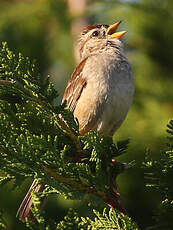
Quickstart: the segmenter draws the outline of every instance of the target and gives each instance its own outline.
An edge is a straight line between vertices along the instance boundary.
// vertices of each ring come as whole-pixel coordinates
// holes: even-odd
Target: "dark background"
[[[130,137],[131,141],[128,152],[120,159],[128,162],[133,160],[137,161],[134,169],[130,169],[119,177],[119,185],[122,199],[129,213],[142,229],[153,224],[153,211],[156,209],[160,199],[157,193],[145,188],[144,177],[144,171],[140,169],[146,150],[149,148],[155,158],[159,157],[161,149],[165,148],[166,138],[166,124],[172,115],[173,109],[173,72],[172,68],[173,64],[173,1],[171,0],[109,0],[101,1],[71,0],[67,1],[59,0],[0,0],[0,41],[7,41],[10,49],[17,53],[20,52],[24,55],[37,60],[40,71],[43,77],[49,74],[60,94],[59,102],[61,98],[68,80],[77,62],[78,62],[74,40],[76,40],[76,35],[80,33],[81,28],[86,24],[100,23],[109,24],[122,20],[119,30],[127,30],[128,32],[122,39],[125,45],[125,52],[131,62],[135,76],[136,88],[134,101],[130,111],[126,120],[114,137],[115,140],[121,140]],[[9,230],[16,229],[25,229],[25,226],[15,218],[16,211],[31,181],[25,181],[20,189],[13,191],[10,190],[10,186],[4,186],[0,188],[0,209],[5,210],[5,218],[9,226]],[[77,201],[66,201],[59,197],[53,197],[49,202],[48,213],[61,219],[69,207],[77,207],[83,209],[83,215],[87,215],[87,210],[83,206],[84,204]]]

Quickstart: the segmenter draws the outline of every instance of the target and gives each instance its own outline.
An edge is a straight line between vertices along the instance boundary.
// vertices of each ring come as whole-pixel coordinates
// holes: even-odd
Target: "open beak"
[[[116,32],[117,29],[121,22],[121,21],[118,22],[109,26],[106,32],[106,34],[112,36],[110,37],[120,39],[126,32],[127,31]]]

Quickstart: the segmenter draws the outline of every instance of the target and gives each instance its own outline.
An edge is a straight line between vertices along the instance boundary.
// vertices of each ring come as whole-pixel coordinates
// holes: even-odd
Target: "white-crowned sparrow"
[[[134,81],[131,66],[122,51],[122,42],[118,39],[125,34],[125,31],[121,32],[115,32],[120,22],[110,26],[104,25],[95,25],[85,28],[80,38],[79,43],[81,61],[74,71],[64,93],[63,101],[67,100],[67,107],[72,111],[79,122],[79,130],[82,135],[91,130],[97,130],[101,135],[108,136],[112,136],[117,128],[119,127],[125,118],[133,99],[134,89]]]
[[[83,135],[89,131],[94,130],[98,131],[101,136],[112,136],[124,120],[132,102],[134,91],[134,79],[130,64],[124,55],[122,45],[120,39],[127,31],[117,32],[116,31],[120,23],[120,21],[110,26],[99,24],[86,27],[81,34],[79,41],[80,63],[75,69],[65,90],[63,101],[63,103],[66,99],[67,107],[74,113],[74,117],[78,118],[80,135]],[[37,192],[41,190],[43,186],[35,187],[36,180],[32,185],[18,211],[19,219],[23,221],[28,217],[30,208],[32,204],[31,195],[32,191]]]

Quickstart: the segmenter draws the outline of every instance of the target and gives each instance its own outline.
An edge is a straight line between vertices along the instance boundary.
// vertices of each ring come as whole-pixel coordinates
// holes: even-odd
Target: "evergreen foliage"
[[[161,229],[168,230],[173,229],[173,223],[172,219],[173,215],[173,179],[172,181],[173,175],[173,120],[170,120],[170,121],[167,126],[167,131],[169,135],[168,138],[167,148],[165,151],[161,152],[161,157],[159,160],[155,160],[148,154],[146,159],[145,166],[147,171],[146,176],[147,174],[147,186],[149,186],[155,189],[159,194],[161,198],[159,206],[157,210],[155,211],[156,215],[155,217],[156,225],[148,229],[152,229],[163,230]]]
[[[45,184],[45,188],[42,194],[33,195],[35,202],[34,201],[33,213],[38,222],[36,226],[27,220],[27,226],[31,229],[52,229],[51,225],[55,226],[51,220],[45,220],[39,210],[40,202],[40,198],[53,194],[59,194],[69,199],[83,199],[85,194],[90,194],[93,200],[99,204],[103,201],[113,206],[111,192],[112,187],[115,183],[117,175],[123,171],[127,167],[132,166],[127,164],[116,162],[115,158],[126,151],[129,140],[113,143],[112,138],[100,138],[96,132],[91,132],[84,136],[79,136],[78,124],[70,111],[65,109],[65,104],[61,105],[54,105],[54,102],[58,95],[48,77],[44,80],[40,75],[35,64],[30,62],[28,58],[24,58],[21,54],[16,55],[8,49],[7,44],[3,43],[0,49],[0,132],[0,152],[1,186],[11,181],[14,187],[19,186],[23,180],[30,177],[38,179],[39,183]],[[120,218],[123,229],[137,229],[130,219],[114,211],[110,211],[109,214],[96,212],[96,219],[94,220],[87,218],[80,219],[79,223],[76,223],[77,217],[73,218],[76,224],[80,225],[84,223],[85,229],[99,229],[102,222],[105,222],[105,226],[110,226],[111,223],[115,226],[114,229],[120,229]],[[71,213],[65,218],[65,222],[60,222],[57,226],[57,230],[62,225],[61,229],[76,229],[74,228],[64,228],[63,223],[68,226],[71,222]]]
[[[137,230],[138,228],[136,224],[132,222],[130,218],[127,216],[123,216],[118,212],[114,210],[110,209],[109,211],[105,208],[102,213],[97,212],[99,211],[93,210],[95,216],[94,220],[91,219],[87,217],[88,218],[79,217],[78,218],[77,213],[73,212],[73,210],[69,210],[68,214],[65,218],[65,221],[61,221],[57,226],[58,228],[56,229],[71,229],[69,224],[69,226],[67,225],[70,223],[71,223],[71,227],[76,225],[76,228],[74,229],[93,230],[98,230],[103,229],[110,230],[114,229],[119,230],[123,229],[132,230]],[[63,227],[66,226],[66,228]]]
[[[27,221],[26,225],[32,230],[42,229],[59,230],[82,230],[101,230],[99,229],[111,230],[115,229],[116,230],[137,230],[139,229],[136,224],[136,223],[132,222],[131,218],[127,217],[129,216],[124,216],[120,213],[119,212],[112,209],[108,210],[109,209],[105,208],[102,213],[97,212],[99,211],[93,210],[94,216],[94,218],[92,219],[88,217],[80,217],[78,213],[77,213],[72,209],[70,208],[67,214],[64,218],[65,219],[57,223],[53,220],[49,220],[49,223],[45,224],[45,222],[44,218],[39,215],[39,211],[36,211],[36,209],[35,216],[37,216],[38,225],[32,223],[32,222]]]

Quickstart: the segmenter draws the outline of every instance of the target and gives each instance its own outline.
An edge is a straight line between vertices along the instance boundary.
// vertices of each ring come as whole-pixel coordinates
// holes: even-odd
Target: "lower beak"
[[[110,37],[115,38],[120,39],[126,32],[127,31],[116,32],[117,29],[121,22],[120,20],[119,22],[118,22],[114,24],[109,26],[106,32],[106,34],[112,36]]]
[[[114,38],[120,39],[127,31],[120,31],[122,32],[117,32],[112,34],[111,37]]]

